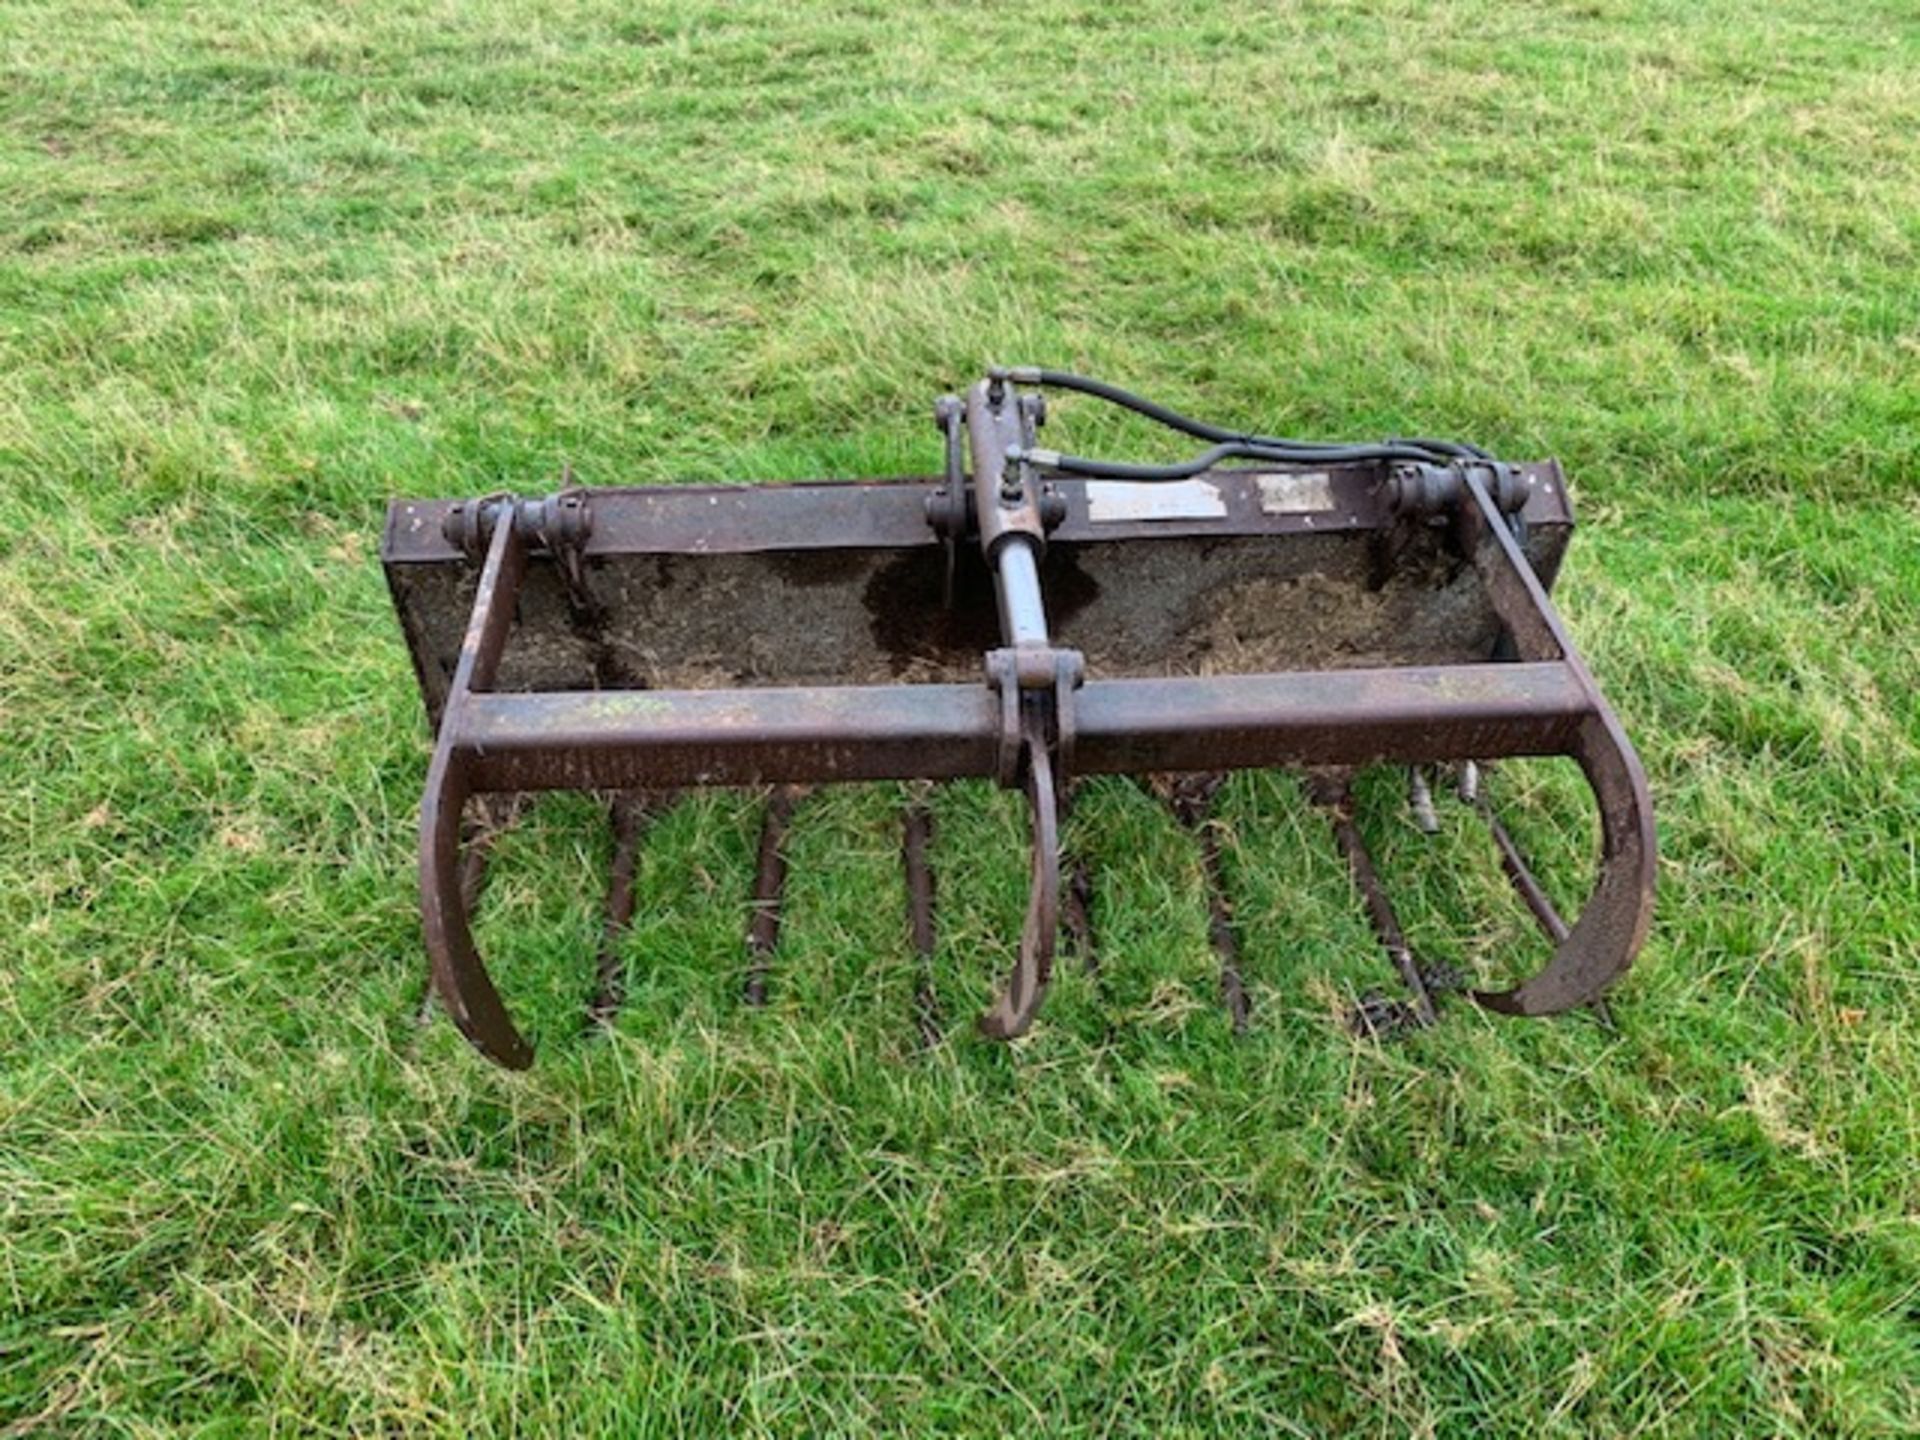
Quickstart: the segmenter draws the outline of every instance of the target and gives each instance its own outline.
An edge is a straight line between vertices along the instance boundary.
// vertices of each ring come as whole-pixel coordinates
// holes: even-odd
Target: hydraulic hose
[[[1392,438],[1377,444],[1351,444],[1302,440],[1236,431],[1202,421],[1097,378],[1040,366],[993,367],[990,377],[1016,383],[1063,389],[1087,395],[1140,415],[1163,426],[1216,444],[1253,447],[1205,453],[1219,458],[1240,457],[1303,463],[1404,459],[1440,464],[1455,459],[1492,459],[1490,453],[1472,444],[1425,437]],[[1139,479],[1181,479],[1200,473],[1208,466],[1198,460],[1169,466],[1134,466],[1061,455],[1062,464],[1054,467],[1065,473]]]
[[[1008,448],[1007,459],[1030,463],[1043,470],[1084,477],[1136,481],[1176,481],[1202,474],[1229,458],[1247,458],[1285,464],[1336,464],[1375,461],[1408,461],[1420,464],[1445,464],[1449,458],[1404,442],[1333,446],[1309,450],[1298,447],[1231,440],[1216,445],[1188,460],[1161,465],[1113,461],[1073,455],[1039,448],[1022,449]]]

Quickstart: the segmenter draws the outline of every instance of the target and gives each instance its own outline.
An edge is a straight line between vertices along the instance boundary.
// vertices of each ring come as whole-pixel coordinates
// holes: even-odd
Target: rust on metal
[[[485,795],[471,807],[462,820],[462,855],[459,876],[460,902],[469,916],[476,912],[484,887],[494,846],[504,832],[512,827],[525,803],[526,796],[511,792]],[[430,973],[414,1014],[416,1023],[423,1026],[430,1022],[434,1011],[436,993]]]
[[[800,794],[799,786],[785,785],[777,787],[768,799],[763,813],[746,942],[749,962],[743,994],[746,1004],[757,1007],[766,1004],[768,974],[778,945],[787,868],[783,846],[787,829]]]
[[[1503,864],[1547,931],[1552,949],[1537,975],[1472,998],[1500,1013],[1544,1015],[1593,1002],[1626,970],[1648,932],[1655,867],[1651,806],[1641,765],[1547,597],[1573,527],[1565,480],[1555,463],[1513,464],[1461,443],[1417,438],[1334,446],[1213,427],[1085,376],[1021,367],[997,371],[936,405],[939,474],[783,485],[582,487],[567,473],[553,495],[394,502],[382,561],[436,740],[421,815],[420,903],[434,986],[455,1026],[490,1059],[518,1067],[533,1056],[475,950],[469,920],[486,842],[462,829],[469,806],[550,789],[615,794],[613,877],[590,1015],[601,1022],[615,1010],[646,796],[708,785],[767,789],[747,939],[747,1001],[762,1002],[779,933],[786,833],[800,787],[851,782],[991,779],[1023,795],[1029,815],[1029,900],[1013,963],[979,1028],[998,1039],[1024,1035],[1040,1012],[1061,930],[1093,965],[1087,867],[1060,854],[1060,815],[1073,782],[1097,775],[1186,776],[1176,809],[1200,846],[1222,997],[1237,1030],[1250,1016],[1212,792],[1225,772],[1274,766],[1343,777],[1372,764],[1407,766],[1415,816],[1434,818],[1426,767],[1518,756],[1570,756],[1580,764],[1601,814],[1599,879],[1581,914],[1562,924],[1498,829]],[[1042,447],[1048,389],[1123,408],[1206,446],[1189,461],[1108,462]],[[1356,887],[1424,1022],[1432,1018],[1432,984],[1407,950],[1343,786],[1328,802]],[[933,1030],[931,815],[918,791],[906,814],[907,940],[919,962],[916,1023]]]
[[[1481,814],[1495,843],[1503,870],[1517,894],[1549,940],[1557,946],[1568,938],[1569,928],[1551,899],[1534,874],[1523,853],[1492,807],[1490,799],[1480,787],[1476,775],[1471,784],[1463,777],[1461,797]],[[1602,993],[1586,1001],[1586,1008],[1603,1027],[1610,1030],[1616,1027],[1607,997]]]
[[[1090,975],[1098,975],[1099,964],[1092,921],[1092,879],[1090,867],[1084,857],[1076,856],[1068,862],[1066,887],[1063,896],[1062,927],[1069,949],[1080,958],[1083,969]]]
[[[1351,880],[1361,896],[1370,924],[1410,997],[1410,1023],[1422,1029],[1437,1022],[1437,1009],[1427,977],[1415,958],[1362,835],[1354,822],[1352,789],[1349,775],[1316,775],[1309,783],[1313,798],[1328,814],[1337,847],[1348,864]],[[1369,1031],[1379,1027],[1366,1010],[1361,1011],[1361,1026]]]
[[[1208,902],[1208,930],[1210,943],[1219,961],[1219,989],[1234,1033],[1244,1032],[1250,1022],[1251,1004],[1241,970],[1239,940],[1234,927],[1218,823],[1214,815],[1214,803],[1226,777],[1218,772],[1183,775],[1173,779],[1167,798],[1178,821],[1198,838]]]
[[[620,792],[609,803],[610,823],[614,842],[602,934],[595,969],[595,986],[587,1008],[586,1022],[589,1029],[611,1025],[625,997],[625,966],[621,948],[631,923],[635,905],[634,890],[639,844],[650,817],[650,797]]]

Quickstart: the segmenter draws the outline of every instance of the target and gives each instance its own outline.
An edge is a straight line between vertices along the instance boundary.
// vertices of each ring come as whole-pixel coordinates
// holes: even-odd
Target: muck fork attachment
[[[1553,946],[1540,972],[1512,988],[1468,992],[1489,1011],[1540,1016],[1595,1002],[1630,964],[1649,928],[1655,859],[1651,808],[1642,767],[1547,597],[1573,525],[1558,465],[1504,463],[1471,446],[1428,439],[1340,445],[1258,436],[1207,425],[1100,382],[1058,371],[1001,369],[935,407],[945,451],[943,474],[874,481],[560,490],[546,497],[393,503],[382,558],[436,737],[421,813],[420,892],[433,985],[455,1025],[489,1059],[518,1068],[533,1058],[477,953],[468,917],[479,871],[461,860],[468,802],[562,788],[604,793],[616,824],[615,870],[591,1020],[608,1021],[621,998],[618,946],[633,904],[635,851],[648,816],[690,786],[766,787],[769,799],[748,936],[747,999],[764,999],[779,931],[784,834],[807,787],[833,783],[991,778],[1026,795],[1031,831],[1029,899],[1017,957],[980,1030],[1006,1040],[1028,1031],[1045,995],[1062,918],[1086,931],[1084,869],[1064,897],[1059,824],[1069,781],[1099,774],[1151,779],[1201,845],[1224,1001],[1238,1030],[1251,1007],[1212,797],[1225,771],[1284,766],[1305,772],[1379,938],[1410,994],[1395,1006],[1369,996],[1355,1022],[1370,1033],[1430,1023],[1452,977],[1416,961],[1353,816],[1351,775],[1375,763],[1409,766],[1416,818],[1431,820],[1430,767],[1508,757],[1571,756],[1599,805],[1599,878],[1581,914],[1564,922],[1481,796],[1503,866]],[[1209,443],[1192,460],[1167,466],[1109,462],[1039,448],[1046,388],[1077,392]],[[923,971],[913,1010],[930,1044],[939,1029],[928,973],[934,948],[931,811],[918,785],[903,815],[910,943]]]

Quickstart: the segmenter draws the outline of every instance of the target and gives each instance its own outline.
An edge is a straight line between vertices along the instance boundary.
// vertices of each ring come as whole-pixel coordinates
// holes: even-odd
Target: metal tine
[[[1238,940],[1226,894],[1226,876],[1219,829],[1213,818],[1214,803],[1226,777],[1222,772],[1180,775],[1172,783],[1166,800],[1179,822],[1198,838],[1208,896],[1210,942],[1219,959],[1221,996],[1236,1034],[1245,1033],[1250,1019],[1250,1000],[1240,967]]]
[[[1459,797],[1481,815],[1497,848],[1502,868],[1522,902],[1534,917],[1545,935],[1557,946],[1568,938],[1570,929],[1530,867],[1522,851],[1493,808],[1482,782],[1484,777],[1479,767],[1470,762],[1463,769],[1459,786]],[[1610,1030],[1616,1028],[1611,1008],[1604,996],[1599,996],[1585,1006],[1604,1027]]]
[[[464,822],[459,884],[462,904],[469,915],[474,914],[484,887],[493,848],[499,837],[516,822],[528,798],[517,792],[482,795],[476,800],[472,817]],[[415,1023],[423,1027],[431,1022],[436,1004],[436,992],[429,975],[414,1014]]]
[[[1062,897],[1062,926],[1068,945],[1079,955],[1085,974],[1098,979],[1099,964],[1092,921],[1092,885],[1091,868],[1083,855],[1063,855],[1068,871]],[[1069,785],[1060,798],[1060,817],[1063,824],[1069,817],[1078,792],[1078,785]]]
[[[588,1032],[609,1028],[625,998],[625,966],[619,947],[630,926],[635,906],[634,890],[639,843],[654,817],[674,799],[674,795],[655,796],[645,792],[618,792],[610,799],[609,812],[614,841],[602,936],[596,960],[595,988],[587,1006],[584,1029]]]
[[[1031,865],[1027,906],[1016,962],[990,1008],[978,1017],[978,1028],[991,1039],[1015,1040],[1028,1032],[1048,988],[1060,927],[1061,858],[1058,822],[1059,793],[1054,783],[1050,749],[1035,740],[1035,711],[1023,722]]]
[[[746,942],[749,955],[749,966],[743,993],[745,1003],[756,1008],[765,1005],[767,996],[767,978],[779,938],[786,866],[783,842],[794,809],[806,787],[782,784],[772,791],[764,811]]]
[[[904,815],[903,856],[909,906],[910,938],[919,968],[913,1000],[914,1021],[923,1048],[932,1049],[940,1045],[944,1033],[933,981],[936,938],[935,907],[935,883],[927,854],[933,837],[933,816],[924,794],[915,794],[909,801]]]
[[[1468,804],[1473,804],[1478,800],[1481,790],[1482,769],[1478,762],[1468,759],[1460,765],[1457,778],[1457,794],[1462,801]]]
[[[1347,861],[1354,884],[1360,892],[1373,929],[1411,997],[1413,1022],[1421,1027],[1434,1025],[1438,1015],[1429,985],[1411,951],[1361,833],[1354,822],[1350,775],[1317,775],[1308,782],[1311,798],[1329,814],[1336,844]],[[1365,1029],[1376,1032],[1381,1028],[1368,1017],[1363,1006],[1362,1019]]]
[[[1108,1038],[1112,1038],[1114,1026],[1099,955],[1097,938],[1093,921],[1093,888],[1092,865],[1082,853],[1063,853],[1062,861],[1066,870],[1061,898],[1061,926],[1067,945],[1079,956],[1084,973],[1090,980]],[[1079,793],[1079,784],[1071,784],[1061,796],[1061,813],[1064,821]]]
[[[1487,802],[1481,799],[1474,805],[1484,819],[1499,852],[1502,867],[1519,896],[1550,940],[1557,944],[1565,940],[1571,931],[1534,875],[1511,835]]]
[[[1098,977],[1099,967],[1091,917],[1092,883],[1090,868],[1084,858],[1074,856],[1069,859],[1070,872],[1063,897],[1062,925],[1069,944],[1080,957],[1085,971],[1089,976]]]
[[[1408,803],[1412,820],[1418,830],[1427,835],[1437,834],[1441,828],[1425,766],[1416,764],[1409,767]]]

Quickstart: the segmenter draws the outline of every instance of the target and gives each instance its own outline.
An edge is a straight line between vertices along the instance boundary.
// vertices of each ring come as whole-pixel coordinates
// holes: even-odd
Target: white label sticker
[[[1178,482],[1130,482],[1089,480],[1085,486],[1090,520],[1095,523],[1108,522],[1223,518],[1228,511],[1216,485],[1203,480],[1192,479]]]
[[[1262,512],[1269,514],[1296,514],[1328,511],[1335,508],[1330,485],[1330,476],[1325,472],[1300,472],[1296,473],[1265,473],[1255,476],[1260,491]]]

